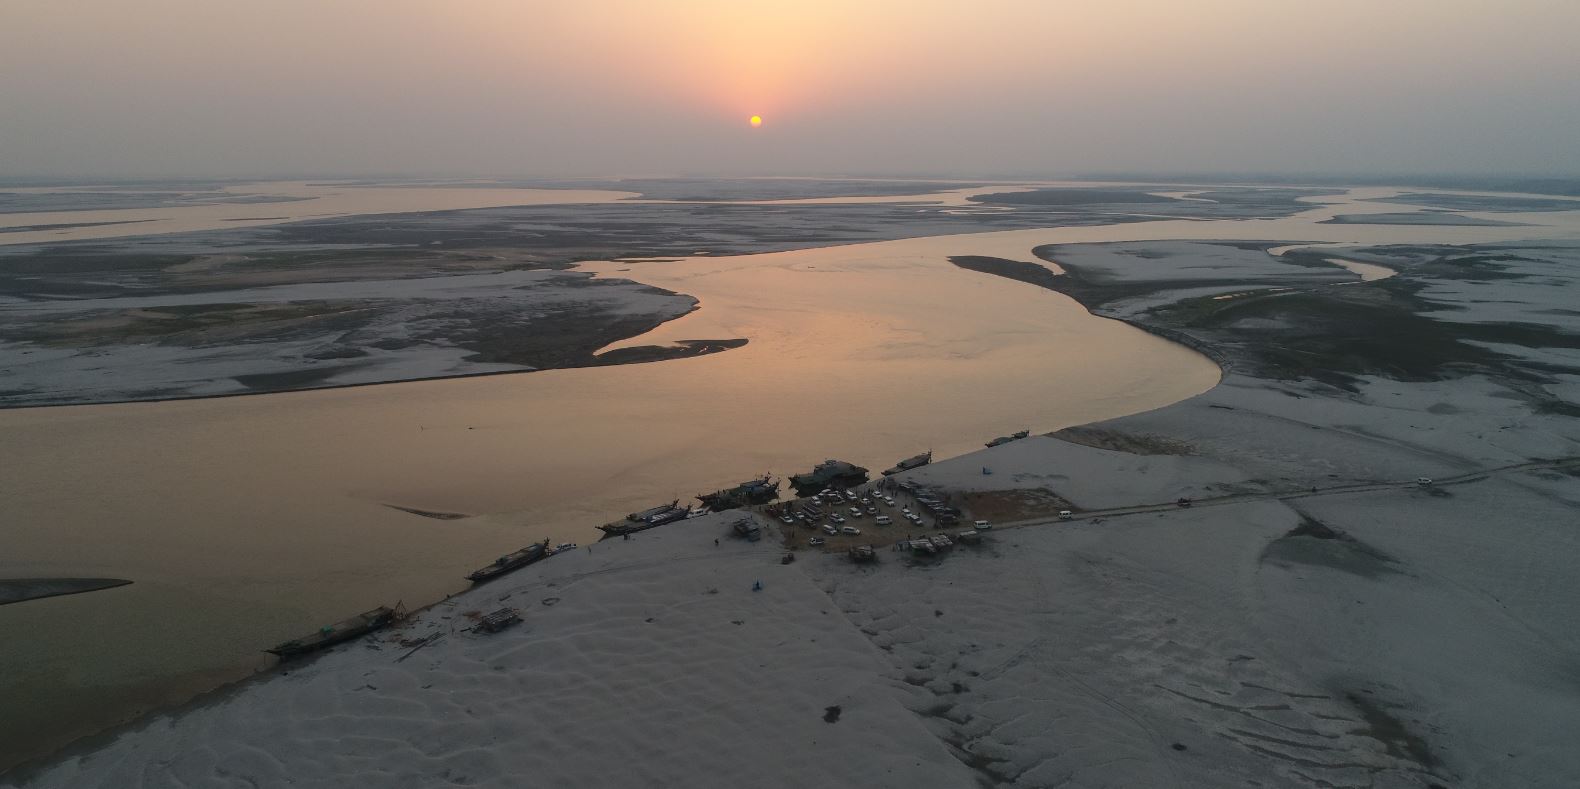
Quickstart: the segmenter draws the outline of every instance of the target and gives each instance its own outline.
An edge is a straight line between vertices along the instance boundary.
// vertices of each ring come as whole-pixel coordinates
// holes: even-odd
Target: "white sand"
[[[890,550],[870,569],[810,551],[786,567],[770,539],[753,545],[726,536],[729,515],[710,516],[554,557],[421,613],[405,627],[264,678],[185,713],[151,720],[104,747],[29,778],[33,787],[294,786],[974,786],[1186,786],[1565,787],[1580,779],[1580,756],[1567,735],[1580,720],[1580,691],[1573,682],[1580,605],[1572,568],[1580,544],[1566,520],[1580,500],[1575,476],[1521,472],[1456,486],[1444,496],[1413,489],[1307,498],[1291,502],[1261,501],[996,531],[981,548],[960,547],[938,564],[914,566]],[[910,475],[961,487],[1048,486],[1089,506],[1166,499],[1184,491],[1258,488],[1210,445],[1197,456],[1133,456],[1036,437],[913,471]],[[1432,465],[1421,449],[1355,435],[1335,439],[1361,463],[1353,476],[1378,478]],[[1292,457],[1248,453],[1245,468],[1296,460],[1310,426],[1266,412],[1257,437]],[[526,623],[495,636],[469,634],[463,613],[517,606]],[[1305,512],[1361,542],[1279,540]],[[392,638],[447,634],[405,660]],[[1168,419],[1170,410],[1206,409],[1219,389],[1192,402],[1116,423]],[[1460,404],[1476,414],[1505,406],[1470,396]],[[1412,740],[1393,734],[1377,715],[1396,719]],[[825,708],[837,705],[839,721],[824,723]]]

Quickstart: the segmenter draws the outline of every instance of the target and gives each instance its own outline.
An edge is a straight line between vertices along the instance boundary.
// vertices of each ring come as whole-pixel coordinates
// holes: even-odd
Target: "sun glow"
[[[757,115],[752,115],[749,120],[750,125],[755,128],[761,126],[763,121],[761,117]]]

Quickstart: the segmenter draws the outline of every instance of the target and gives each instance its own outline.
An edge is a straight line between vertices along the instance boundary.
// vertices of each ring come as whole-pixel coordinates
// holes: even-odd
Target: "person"
[[[720,543],[718,539],[716,537],[713,542],[716,547],[718,547]]]
[[[754,582],[752,589],[754,591],[759,591],[763,588],[762,581],[758,580]]]

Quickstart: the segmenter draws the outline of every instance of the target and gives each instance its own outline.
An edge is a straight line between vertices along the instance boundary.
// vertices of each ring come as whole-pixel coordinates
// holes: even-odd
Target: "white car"
[[[851,526],[844,526],[840,528],[841,532],[848,535],[860,535],[861,533],[857,527]]]
[[[991,530],[992,526],[987,520],[975,520],[973,524],[973,528],[978,531]],[[1061,517],[1065,514],[1061,511]]]
[[[850,517],[854,518],[858,518],[862,517],[863,513],[859,507],[852,507],[848,510]]]
[[[789,524],[793,525],[796,521],[790,516],[786,515],[779,518],[782,523]]]
[[[874,506],[868,506],[865,510],[866,515],[877,515],[879,510]]]
[[[875,525],[882,526],[887,526],[892,524],[892,517],[885,515],[878,515],[874,521]]]
[[[826,541],[823,538],[814,536],[809,539],[809,545],[814,546],[819,546],[824,545]]]
[[[838,533],[838,531],[833,525],[825,524],[821,526],[823,532],[829,535],[834,535]]]
[[[1073,512],[1069,510],[1059,510],[1058,516],[1060,520],[1069,520],[1073,519]]]
[[[846,522],[846,519],[838,513],[834,513],[829,516],[830,521],[837,524],[842,524]]]

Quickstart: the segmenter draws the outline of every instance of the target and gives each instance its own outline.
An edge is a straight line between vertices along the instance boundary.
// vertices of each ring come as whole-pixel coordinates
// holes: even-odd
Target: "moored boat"
[[[743,482],[731,488],[720,490],[710,494],[703,494],[695,497],[709,509],[715,512],[719,512],[740,507],[764,504],[777,498],[780,482],[766,474],[761,477]]]
[[[283,658],[291,658],[326,648],[377,630],[396,620],[398,610],[382,606],[353,617],[322,628],[311,635],[285,642],[266,650]]]
[[[985,444],[986,447],[994,447],[1014,441],[1026,438],[1029,434],[1029,430],[1020,430],[1008,436],[1000,436]]]
[[[847,486],[860,484],[868,480],[868,469],[848,462],[830,459],[818,464],[811,472],[790,476],[789,481],[799,494],[804,495],[822,490],[832,485]]]
[[[548,538],[541,542],[500,557],[491,564],[466,575],[474,584],[488,581],[537,561],[549,555]]]
[[[603,539],[630,534],[688,518],[692,511],[692,507],[681,507],[678,500],[671,503],[628,515],[624,520],[597,527],[605,533]]]
[[[931,450],[900,461],[894,466],[882,472],[883,475],[890,476],[929,464],[932,458]]]

